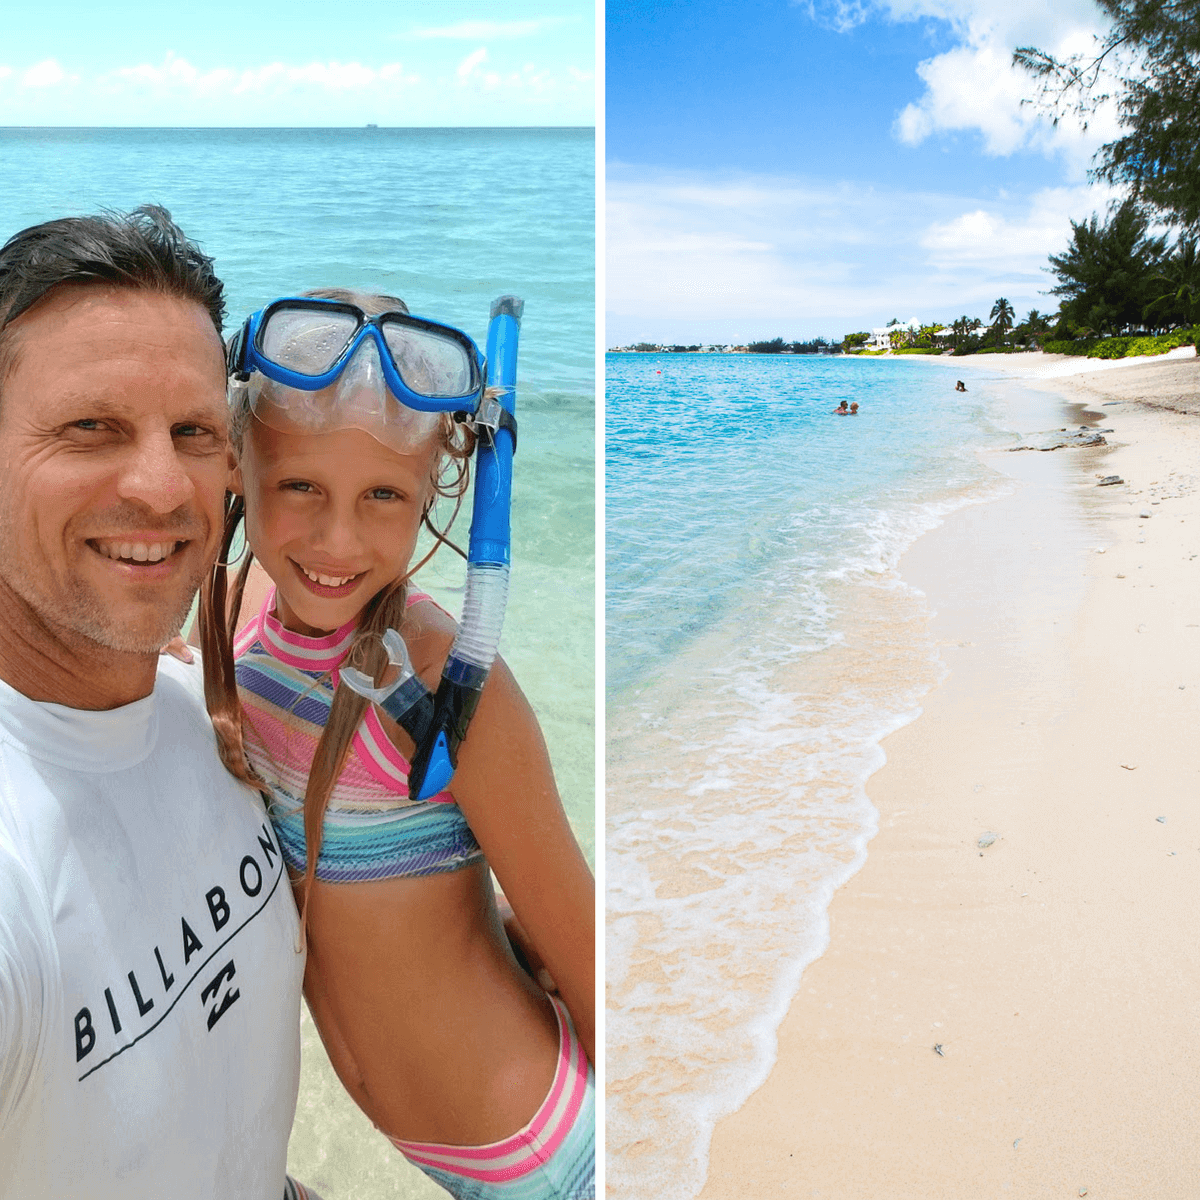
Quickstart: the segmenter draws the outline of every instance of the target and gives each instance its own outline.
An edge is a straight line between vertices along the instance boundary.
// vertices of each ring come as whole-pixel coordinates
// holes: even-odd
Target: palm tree
[[[951,326],[953,333],[953,344],[956,350],[962,344],[978,325],[978,320],[970,318],[964,314],[954,321]]]
[[[1015,315],[1013,307],[1006,298],[1001,297],[994,304],[989,315],[995,328],[998,332],[998,340],[1003,340],[1004,333],[1012,327]]]
[[[1016,326],[1013,331],[1014,340],[1023,345],[1027,345],[1031,341],[1040,346],[1041,337],[1050,330],[1052,322],[1049,317],[1041,313],[1036,309],[1032,309],[1023,322]]]

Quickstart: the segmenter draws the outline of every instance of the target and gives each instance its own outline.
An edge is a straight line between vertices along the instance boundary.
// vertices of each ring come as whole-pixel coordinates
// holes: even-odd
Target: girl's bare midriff
[[[482,862],[460,870],[430,876],[341,884],[315,882],[308,907],[308,958],[304,992],[335,1069],[349,1093],[382,1131],[403,1140],[462,1145],[484,1145],[512,1134],[530,1120],[550,1089],[558,1056],[558,1026],[548,998],[517,965],[497,913],[488,867]]]

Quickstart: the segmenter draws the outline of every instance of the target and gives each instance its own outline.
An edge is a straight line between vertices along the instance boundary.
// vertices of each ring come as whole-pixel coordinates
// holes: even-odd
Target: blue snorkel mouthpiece
[[[510,561],[510,524],[512,461],[515,448],[516,365],[523,300],[506,294],[491,305],[486,352],[488,389],[498,389],[498,395],[485,397],[472,417],[476,436],[474,497],[463,613],[436,694],[431,695],[412,670],[403,640],[396,630],[387,630],[383,644],[399,674],[395,682],[378,689],[363,672],[343,668],[341,678],[351,689],[371,699],[408,732],[416,744],[409,775],[409,794],[424,801],[444,790],[453,776],[459,751],[497,652],[507,599]]]

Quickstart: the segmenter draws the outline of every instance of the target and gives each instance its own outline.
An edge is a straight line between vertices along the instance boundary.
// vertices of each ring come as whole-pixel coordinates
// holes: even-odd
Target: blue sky
[[[1064,122],[1057,130],[1021,101],[1032,85],[1009,65],[1013,47],[1031,43],[1061,53],[1087,49],[1101,23],[1092,0],[971,0],[660,0],[653,4],[609,0],[606,20],[607,342],[742,340],[749,337],[835,337],[898,319],[951,320],[961,314],[986,317],[1001,294],[1023,313],[1056,308],[1045,257],[1064,248],[1076,221],[1106,207],[1112,193],[1089,185],[1085,173],[1093,151],[1116,130],[1111,112],[1101,111],[1086,134]]]
[[[592,0],[510,0],[359,0],[343,5],[328,0],[213,0],[189,6],[127,2],[83,3],[31,2],[6,9],[0,56],[0,125],[402,125],[593,125],[595,120],[595,12]]]

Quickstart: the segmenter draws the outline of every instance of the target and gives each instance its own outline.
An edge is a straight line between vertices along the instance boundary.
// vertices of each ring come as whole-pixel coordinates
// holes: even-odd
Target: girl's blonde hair
[[[227,492],[223,534],[218,561],[201,591],[200,636],[204,665],[205,697],[223,764],[236,777],[262,790],[264,786],[247,760],[234,665],[233,646],[244,589],[254,555],[247,544],[231,589],[228,583],[229,556],[245,512],[244,499]],[[458,514],[469,480],[469,466],[475,443],[474,432],[444,413],[437,432],[438,445],[430,482],[433,496],[422,515],[422,524],[434,537],[434,546],[417,564],[372,597],[364,607],[346,661],[373,677],[378,685],[388,664],[380,639],[387,628],[400,628],[407,606],[407,581],[444,544],[466,557],[446,535]],[[344,766],[353,738],[370,701],[348,688],[338,686],[310,768],[304,800],[304,822],[306,849],[305,889],[301,917],[305,928],[307,903],[320,852],[324,816],[333,787]],[[341,289],[319,289],[304,295],[354,303],[371,315],[389,311],[409,312],[404,302],[392,296]],[[240,457],[252,418],[248,397],[230,414],[232,438]],[[454,509],[443,530],[434,525],[429,514],[438,497],[454,500]]]

